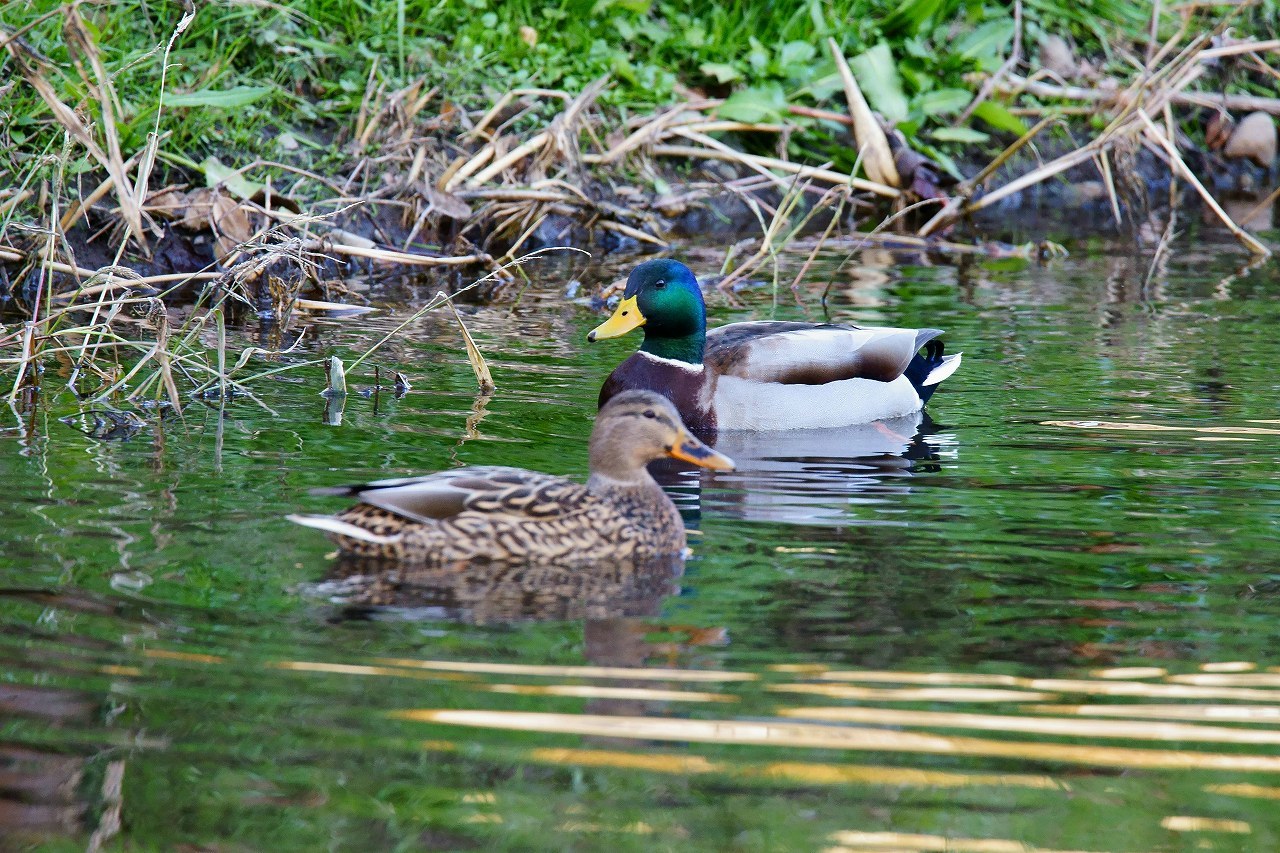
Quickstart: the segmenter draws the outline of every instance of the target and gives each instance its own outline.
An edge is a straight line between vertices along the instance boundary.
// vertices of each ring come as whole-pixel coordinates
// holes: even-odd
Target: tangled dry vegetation
[[[815,255],[825,245],[859,246],[875,240],[931,251],[1037,254],[1044,246],[1002,247],[943,239],[964,218],[1068,169],[1092,162],[1103,179],[1115,217],[1123,217],[1125,187],[1116,185],[1117,163],[1145,147],[1197,193],[1252,254],[1268,255],[1268,247],[1231,221],[1186,163],[1174,109],[1187,104],[1227,109],[1229,98],[1193,89],[1211,62],[1242,56],[1261,63],[1280,43],[1225,39],[1228,18],[1212,31],[1192,34],[1187,24],[1164,44],[1152,43],[1127,83],[1068,86],[1047,69],[1019,77],[1020,37],[1003,68],[979,83],[967,113],[995,96],[1039,122],[977,174],[957,183],[877,119],[834,41],[828,44],[844,84],[848,112],[788,106],[793,122],[823,121],[849,128],[863,168],[854,174],[788,159],[786,141],[796,124],[734,121],[717,115],[723,100],[694,97],[655,114],[619,119],[596,104],[609,80],[598,79],[577,93],[525,88],[506,93],[482,114],[451,105],[423,80],[390,92],[371,75],[362,106],[345,143],[351,166],[337,179],[264,159],[228,169],[212,157],[200,166],[206,186],[158,182],[165,141],[157,127],[140,150],[124,151],[116,127],[122,108],[100,54],[75,4],[59,9],[87,101],[65,104],[48,81],[46,61],[13,31],[0,34],[18,78],[3,85],[33,87],[62,131],[62,150],[46,155],[20,184],[0,191],[0,283],[19,298],[24,316],[0,328],[0,361],[10,402],[29,398],[49,366],[78,397],[96,404],[180,410],[187,399],[249,395],[261,378],[316,362],[290,358],[283,334],[302,312],[330,309],[345,296],[343,261],[393,268],[459,268],[475,275],[470,283],[434,297],[421,311],[443,306],[464,289],[508,283],[529,251],[585,239],[664,248],[685,211],[720,197],[735,196],[759,219],[760,236],[725,252],[723,289],[789,250]],[[991,188],[992,176],[1066,113],[1083,111],[1107,121],[1091,141]],[[227,352],[227,317],[245,311],[273,328],[270,346]],[[202,268],[158,271],[178,265],[175,234],[208,234],[215,260]],[[1280,115],[1280,100],[1253,98],[1234,107]],[[164,60],[195,14],[190,8],[165,44],[155,45]],[[548,102],[561,105],[551,121],[530,129],[531,118]],[[86,154],[95,168],[72,178],[65,164]],[[109,262],[86,266],[77,257],[106,252]],[[483,358],[468,344],[478,379],[484,384]],[[32,204],[43,216],[33,223],[17,215]]]

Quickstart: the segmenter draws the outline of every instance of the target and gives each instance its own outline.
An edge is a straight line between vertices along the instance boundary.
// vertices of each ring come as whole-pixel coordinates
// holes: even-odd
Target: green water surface
[[[219,850],[1273,850],[1280,849],[1280,487],[1278,475],[1280,276],[1274,261],[1252,268],[1236,246],[1210,233],[1192,233],[1158,266],[1127,242],[1074,241],[1070,258],[1042,264],[844,250],[826,252],[795,293],[787,286],[805,254],[784,257],[780,278],[710,301],[713,321],[770,317],[940,328],[965,363],[932,400],[927,421],[794,436],[724,439],[740,470],[725,474],[666,473],[692,529],[693,558],[648,578],[455,577],[381,609],[351,601],[322,535],[283,520],[290,511],[334,512],[344,500],[308,495],[309,488],[471,464],[511,464],[582,478],[598,385],[638,341],[585,342],[603,314],[565,292],[574,278],[588,295],[637,259],[540,260],[528,268],[534,282],[462,311],[499,384],[491,398],[478,397],[455,324],[439,311],[414,324],[375,357],[413,384],[404,398],[350,396],[340,426],[326,424],[320,370],[283,374],[223,407],[198,402],[124,440],[98,438],[51,368],[33,408],[0,408],[0,849]],[[311,318],[296,358],[359,354],[442,285],[427,279],[362,318]],[[1018,729],[1028,719],[1086,725],[1065,732]],[[678,254],[707,272],[720,252],[683,250]],[[373,384],[368,364],[350,377],[354,391]],[[255,343],[256,329],[243,328],[235,347]]]

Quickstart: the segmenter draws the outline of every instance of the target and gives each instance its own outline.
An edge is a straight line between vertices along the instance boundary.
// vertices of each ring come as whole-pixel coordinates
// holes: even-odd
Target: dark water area
[[[320,369],[261,380],[252,399],[189,405],[181,417],[149,422],[128,439],[105,437],[50,372],[34,412],[0,408],[0,849],[255,850],[1280,850],[1280,479],[1278,475],[1280,266],[1250,263],[1228,236],[1192,226],[1159,264],[1127,242],[1095,237],[1066,241],[1072,256],[1042,264],[831,249],[792,292],[804,252],[785,255],[778,278],[711,302],[713,322],[772,317],[942,328],[965,364],[932,399],[927,416],[820,433],[721,437],[737,472],[661,472],[687,519],[694,555],[683,565],[420,573],[407,584],[368,585],[319,533],[286,522],[286,513],[337,511],[345,501],[307,494],[310,488],[470,464],[517,465],[581,478],[598,385],[637,339],[587,344],[584,336],[603,316],[565,289],[619,276],[635,258],[537,260],[519,297],[459,309],[493,370],[498,392],[479,397],[453,319],[438,311],[413,324],[373,359],[413,383],[408,395],[349,396],[339,426],[327,422]],[[357,356],[439,288],[430,282],[359,318],[314,317],[295,357]],[[703,273],[718,265],[721,249],[680,252]],[[348,378],[355,391],[374,384],[369,363]],[[256,329],[241,329],[234,349],[257,342]]]

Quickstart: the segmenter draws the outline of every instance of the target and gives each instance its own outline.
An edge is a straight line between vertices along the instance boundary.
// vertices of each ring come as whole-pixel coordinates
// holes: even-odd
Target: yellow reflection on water
[[[815,675],[827,672],[831,668],[824,664],[814,663],[780,664],[775,663],[767,666],[769,670],[775,672],[796,674]]]
[[[1223,687],[1208,687],[1191,685],[1116,681],[1112,682],[1071,679],[1028,679],[1024,684],[1029,688],[1068,693],[1076,693],[1100,695],[1190,699],[1232,699],[1273,701],[1280,702],[1280,692],[1254,689]]]
[[[1264,786],[1248,783],[1239,783],[1235,784],[1211,784],[1203,786],[1203,790],[1209,793],[1248,798],[1280,800],[1280,787]]]
[[[966,713],[904,710],[864,707],[798,707],[778,709],[779,716],[866,724],[923,727],[956,728],[1080,737],[1096,737],[1167,741],[1207,742],[1272,745],[1280,744],[1280,731],[1272,730],[1243,729],[1178,723],[1096,720],[1044,717],[1022,717]]]
[[[666,690],[646,688],[609,687],[594,685],[536,685],[494,684],[487,687],[491,692],[527,695],[538,695],[587,698],[626,699],[650,701],[723,702],[737,702],[739,697],[726,694],[690,691]]]
[[[530,665],[457,661],[438,661],[390,658],[378,658],[377,662],[385,665],[418,669],[485,674],[515,675],[549,677],[566,677],[707,682],[753,681],[759,677],[754,673],[707,670],[695,670],[664,668],[631,668],[625,667]]]
[[[1225,662],[1213,662],[1201,664],[1200,669],[1204,672],[1222,673],[1225,672],[1246,672],[1256,670],[1256,664],[1251,662],[1243,661],[1229,661]]]
[[[1027,679],[1005,674],[979,673],[884,671],[866,670],[864,671],[827,671],[821,677],[825,680],[883,682],[902,684],[987,685],[1016,687],[1024,684]]]
[[[1042,701],[1056,698],[1056,694],[1039,692],[981,688],[947,687],[899,688],[876,688],[829,684],[779,684],[768,686],[768,690],[775,692],[797,693],[823,696],[833,698],[888,702],[951,702],[976,703],[1025,701]]]
[[[701,755],[679,755],[659,753],[634,753],[617,751],[563,748],[539,748],[528,751],[528,759],[540,763],[641,770],[683,775],[724,772],[728,765],[711,761]]]
[[[1032,846],[1016,840],[962,838],[916,833],[882,832],[867,832],[847,830],[833,833],[831,838],[838,846],[825,848],[824,853],[836,853],[840,851],[898,851],[902,853],[922,853],[936,851],[948,853],[1081,853],[1081,851],[1064,851]]]
[[[576,832],[621,832],[645,835],[652,834],[653,828],[642,821],[639,821],[619,827],[613,827],[591,822],[571,821],[562,824],[558,827],[561,831]]]
[[[174,660],[214,664],[226,663],[226,659],[221,656],[153,648],[143,649],[143,655],[149,658]]]
[[[456,673],[425,673],[390,667],[299,661],[277,661],[264,664],[269,667],[283,670],[352,675],[365,675],[391,677],[457,681],[474,681],[476,678]]]
[[[142,670],[134,666],[114,665],[101,665],[98,669],[103,674],[119,676],[142,676]]]
[[[1029,678],[998,674],[974,673],[855,671],[829,671],[817,676],[824,681],[861,682],[887,682],[903,684],[987,684],[1029,690],[1100,695],[1198,699],[1280,700],[1280,691],[1252,689],[1261,686],[1280,687],[1280,673],[1269,675],[1192,674],[1168,676],[1168,680],[1176,683],[1157,683],[1103,679]]]
[[[1227,673],[1223,672],[1213,673],[1204,673],[1175,675],[1169,677],[1170,681],[1181,684],[1219,686],[1280,688],[1280,673]],[[1280,691],[1276,695],[1280,700]]]
[[[1162,667],[1146,666],[1144,667],[1118,667],[1092,670],[1089,674],[1094,678],[1126,680],[1130,679],[1157,678],[1165,675],[1168,671]]]
[[[1005,741],[879,729],[810,724],[566,714],[506,711],[445,709],[426,709],[391,712],[393,718],[430,723],[482,728],[625,738],[770,746],[965,755],[1124,768],[1165,769],[1209,769],[1280,773],[1280,756],[1230,754],[1085,745]]]
[[[1267,723],[1280,721],[1280,707],[1274,706],[1240,705],[1171,705],[1157,704],[1077,705],[1055,704],[1023,705],[1021,710],[1038,713],[1065,714],[1146,719],[1201,720],[1231,722],[1248,722]]]
[[[1251,825],[1244,821],[1190,816],[1169,816],[1161,820],[1161,826],[1172,831],[1187,832],[1217,832],[1239,834],[1251,834]]]
[[[966,773],[908,768],[802,762],[776,762],[758,765],[711,760],[699,755],[659,753],[633,753],[620,751],[566,748],[542,748],[529,751],[528,760],[559,765],[605,767],[684,775],[719,773],[741,778],[751,778],[824,785],[859,784],[899,787],[962,787],[985,786],[1068,790],[1068,786],[1048,776],[1029,774]]]

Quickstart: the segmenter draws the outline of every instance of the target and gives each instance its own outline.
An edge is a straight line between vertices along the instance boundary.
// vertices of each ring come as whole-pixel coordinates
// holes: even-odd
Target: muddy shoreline
[[[1167,165],[1147,150],[1138,151],[1124,181],[1117,183],[1122,221],[1117,225],[1104,179],[1094,164],[1078,165],[1058,179],[1036,184],[1007,198],[942,235],[957,242],[1010,244],[1031,239],[1062,239],[1065,234],[1137,232],[1151,220],[1168,216],[1171,178]],[[776,208],[783,194],[774,188],[738,190],[731,183],[747,178],[722,162],[701,164],[702,174],[665,175],[671,193],[639,197],[634,187],[613,193],[601,181],[591,195],[612,208],[629,205],[646,212],[646,223],[659,239],[675,245],[693,238],[723,240],[727,249],[733,242],[760,239],[760,209]],[[146,257],[132,243],[119,262],[143,277],[192,274],[222,269],[213,258],[220,242],[214,230],[174,219],[167,223]],[[1274,179],[1270,171],[1243,160],[1226,160],[1211,154],[1200,156],[1193,168],[1235,214],[1256,213],[1250,227],[1270,228],[1272,210],[1258,207]],[[664,247],[594,225],[588,216],[552,212],[524,237],[523,250],[572,245],[604,254],[662,252]],[[374,200],[322,220],[317,233],[336,228],[336,233],[400,249],[412,232],[396,207]],[[100,270],[114,264],[118,247],[111,238],[115,231],[104,227],[114,216],[104,203],[66,233],[66,247],[81,269]],[[477,253],[497,259],[510,245],[491,231],[479,238],[465,223],[440,214],[429,233],[419,232],[408,252],[423,253],[422,243],[437,245],[443,254]],[[308,272],[316,280],[365,273],[397,274],[393,266],[366,259],[333,257]],[[851,236],[891,210],[890,205],[865,202],[842,216],[841,231]],[[482,261],[433,271],[431,279],[438,286],[460,285],[486,265]],[[1036,167],[1037,162],[1025,157],[1007,163],[985,183],[996,187]],[[1202,204],[1184,182],[1177,187],[1178,213],[1197,217]],[[820,211],[802,231],[811,236],[830,224],[831,214]],[[17,277],[22,263],[3,264],[7,282]],[[1047,231],[1038,238],[1028,234],[1028,216]],[[904,218],[905,232],[923,220],[921,216]],[[22,301],[23,294],[6,293],[4,302]],[[800,217],[809,210],[803,201],[793,215]],[[314,247],[317,255],[325,255],[322,242]],[[977,172],[980,167],[972,163],[965,171]],[[400,271],[414,278],[411,267]]]

